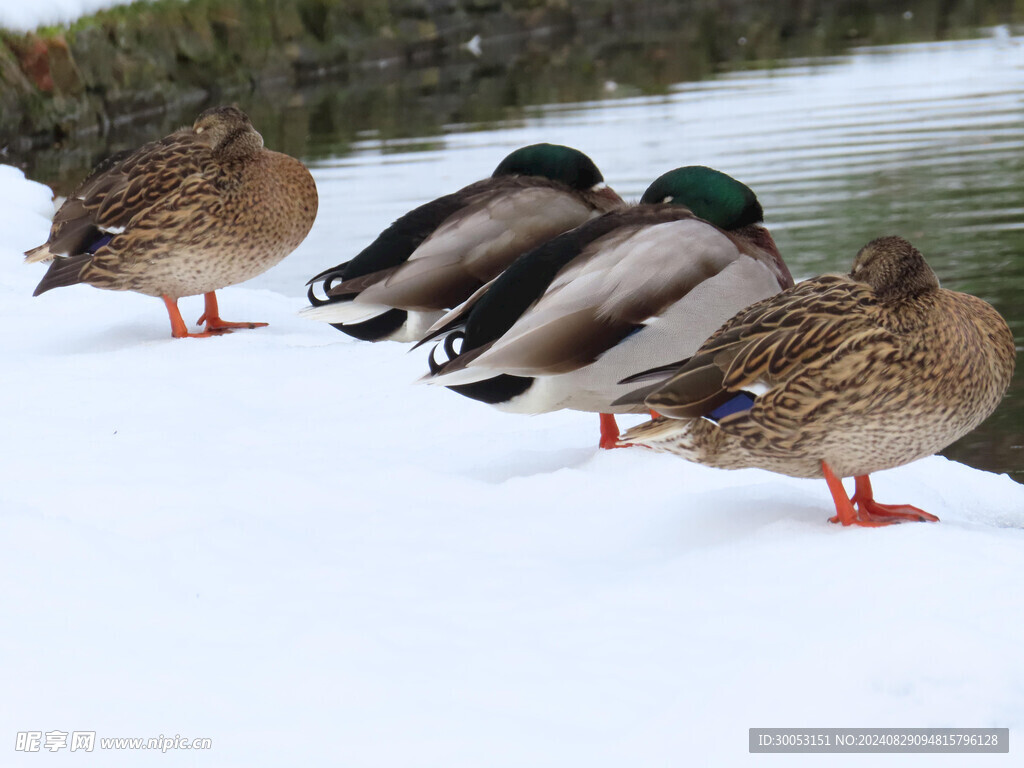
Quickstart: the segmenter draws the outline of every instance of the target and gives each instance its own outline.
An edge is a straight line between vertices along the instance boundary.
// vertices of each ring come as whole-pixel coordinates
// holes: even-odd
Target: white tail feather
[[[320,306],[303,308],[299,313],[304,318],[327,323],[353,324],[366,321],[378,316],[390,310],[388,306],[361,303],[357,301],[347,301],[325,304]]]
[[[442,374],[435,376],[426,376],[421,379],[424,383],[432,384],[442,386],[452,386],[477,382],[494,377],[501,374],[501,371],[490,369],[482,369],[470,366],[469,367]]]

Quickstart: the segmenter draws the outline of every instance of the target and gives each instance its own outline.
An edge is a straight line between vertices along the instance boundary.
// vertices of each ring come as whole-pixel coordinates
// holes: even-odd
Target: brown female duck
[[[250,279],[275,265],[298,246],[310,230],[317,212],[318,198],[313,178],[303,164],[290,156],[264,149],[262,138],[242,111],[227,105],[202,112],[191,128],[184,128],[131,152],[120,153],[102,162],[55,214],[48,242],[26,253],[28,262],[51,261],[51,266],[33,294],[39,295],[51,289],[81,283],[112,290],[130,290],[164,299],[175,338],[211,336],[241,327],[253,328],[267,323],[233,323],[220,319],[215,290]],[[178,297],[205,294],[204,332],[189,333],[177,307]]]
[[[988,303],[969,295],[943,289],[920,253],[902,237],[881,237],[860,250],[849,275],[827,275],[807,281],[741,311],[708,339],[688,361],[630,378],[658,380],[622,400],[642,402],[663,416],[626,432],[621,440],[724,469],[757,467],[796,477],[825,477],[838,510],[833,522],[871,526],[906,520],[938,519],[910,505],[884,505],[874,501],[868,475],[933,454],[975,428],[995,409],[1009,386],[1015,363],[1015,343],[1006,322]],[[856,494],[848,499],[839,477],[855,476]]]

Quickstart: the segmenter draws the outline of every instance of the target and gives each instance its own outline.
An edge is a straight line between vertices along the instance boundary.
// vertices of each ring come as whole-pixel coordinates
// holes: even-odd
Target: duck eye
[[[205,129],[204,127],[200,126],[195,129],[195,133],[198,134],[202,133]]]

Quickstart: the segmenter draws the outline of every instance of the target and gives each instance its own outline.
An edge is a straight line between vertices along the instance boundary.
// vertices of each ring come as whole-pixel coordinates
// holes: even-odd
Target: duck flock
[[[833,522],[867,526],[938,519],[914,506],[881,504],[874,498],[868,475],[933,454],[972,430],[994,411],[1008,388],[1015,362],[1014,340],[1004,319],[977,297],[943,289],[920,252],[902,238],[883,234],[856,253],[851,270],[795,283],[764,222],[755,192],[724,173],[702,166],[677,167],[654,180],[636,205],[620,199],[584,152],[560,145],[536,144],[511,152],[488,177],[416,208],[394,222],[361,252],[311,278],[305,314],[359,340],[414,343],[425,348],[423,380],[503,410],[534,415],[565,408],[600,413],[601,448],[641,446],[723,469],[757,467],[792,476],[825,478],[836,506]],[[56,212],[48,241],[26,253],[27,261],[50,263],[34,294],[78,283],[160,297],[168,309],[173,337],[207,337],[266,324],[222,320],[214,291],[247,280],[277,264],[305,239],[318,213],[318,195],[310,172],[295,158],[268,150],[245,113],[229,105],[204,111],[189,128],[101,162]],[[191,332],[176,307],[179,297],[204,294],[203,330]],[[651,420],[620,434],[613,414],[650,412]],[[855,494],[848,497],[840,478],[855,477]]]

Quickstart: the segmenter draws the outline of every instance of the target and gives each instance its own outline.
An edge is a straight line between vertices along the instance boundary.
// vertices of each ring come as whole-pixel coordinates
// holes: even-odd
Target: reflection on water
[[[669,86],[609,77],[609,67],[597,68],[581,78],[587,85],[572,103],[525,107],[516,88],[532,81],[530,94],[551,93],[529,51],[493,82],[466,74],[479,65],[405,73],[399,82],[366,82],[333,94],[323,88],[304,97],[300,108],[273,111],[276,105],[247,104],[273,147],[303,146],[321,189],[321,216],[309,239],[295,255],[253,283],[300,298],[307,277],[356,253],[392,220],[410,208],[486,175],[510,149],[540,140],[571,144],[590,154],[619,193],[636,199],[651,180],[670,168],[693,163],[714,166],[747,182],[758,194],[783,255],[798,279],[828,271],[847,271],[858,248],[879,234],[904,234],[922,250],[946,287],[971,292],[993,303],[1009,321],[1020,349],[1024,342],[1024,170],[1024,40],[999,27],[980,39],[853,49],[841,55],[777,62],[767,69],[747,69]],[[951,457],[1024,480],[1024,376],[1017,374],[1006,402],[985,425],[946,451]],[[354,113],[339,121],[338,98]]]

